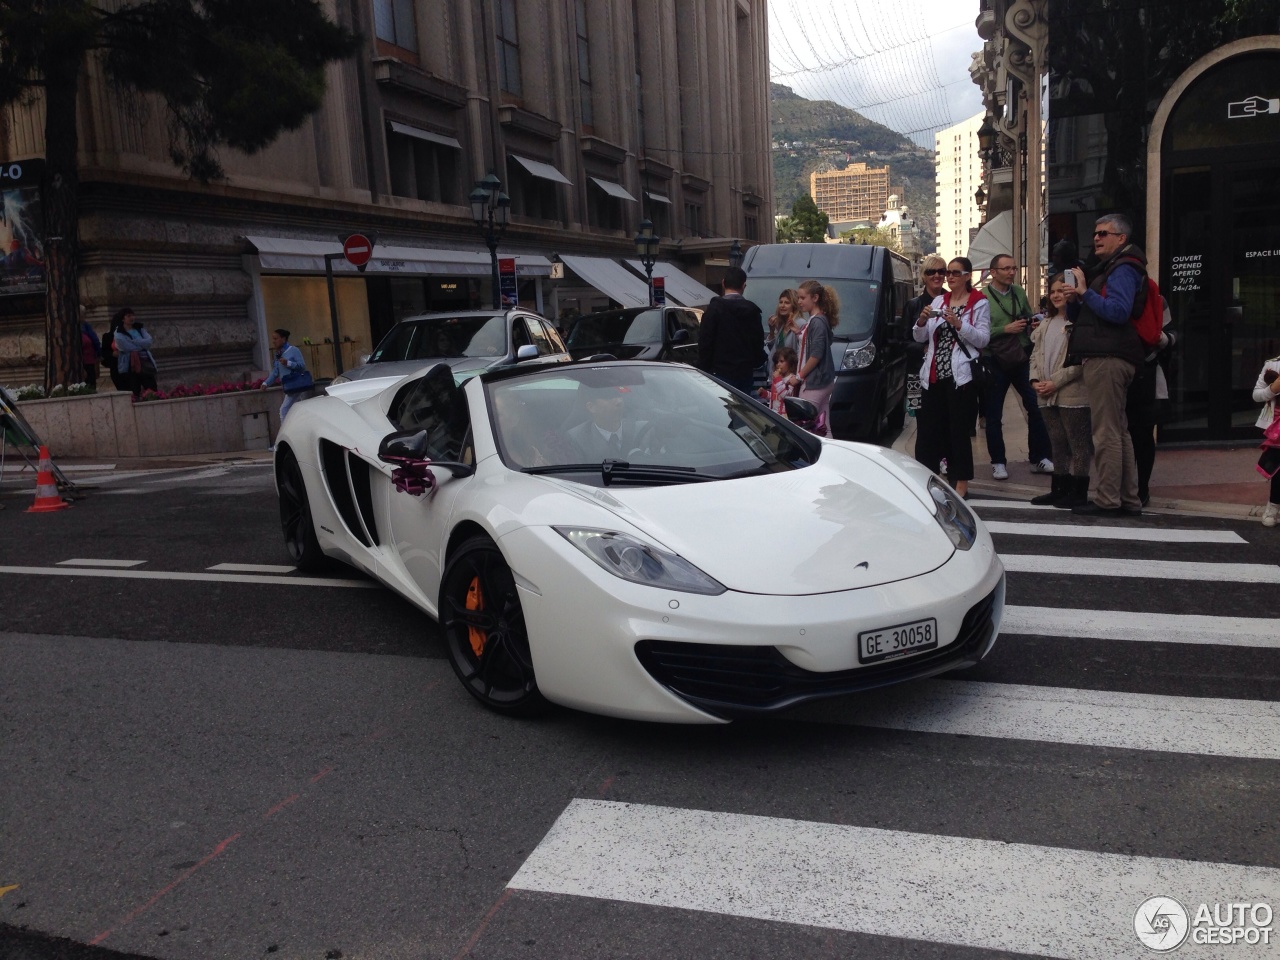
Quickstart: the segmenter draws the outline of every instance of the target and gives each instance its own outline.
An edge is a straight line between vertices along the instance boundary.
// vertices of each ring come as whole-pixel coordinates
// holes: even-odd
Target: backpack
[[[1165,302],[1158,286],[1146,273],[1144,265],[1137,258],[1120,257],[1115,264],[1128,263],[1142,271],[1142,281],[1136,294],[1130,319],[1144,345],[1149,348],[1157,346],[1162,336]],[[1105,283],[1102,290],[1105,296]]]

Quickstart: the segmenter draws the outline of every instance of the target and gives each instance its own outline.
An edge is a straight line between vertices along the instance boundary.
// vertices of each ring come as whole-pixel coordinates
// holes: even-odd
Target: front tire
[[[285,447],[277,457],[277,489],[279,501],[281,524],[287,549],[296,567],[302,572],[316,572],[325,565],[326,559],[317,540],[305,485],[300,466],[293,452]]]
[[[525,623],[514,578],[499,549],[488,537],[478,536],[465,541],[448,560],[442,580],[439,610],[451,667],[470,694],[491,710],[511,716],[530,717],[546,713],[551,706],[538,690]]]

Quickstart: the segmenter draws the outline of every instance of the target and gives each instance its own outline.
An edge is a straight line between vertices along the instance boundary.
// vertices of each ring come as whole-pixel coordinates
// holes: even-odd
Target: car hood
[[[955,550],[929,509],[895,473],[858,453],[828,445],[818,463],[801,469],[735,480],[643,488],[609,487],[609,495],[623,507],[614,511],[730,589],[738,592],[781,595],[807,595],[868,587],[922,575],[944,564]]]

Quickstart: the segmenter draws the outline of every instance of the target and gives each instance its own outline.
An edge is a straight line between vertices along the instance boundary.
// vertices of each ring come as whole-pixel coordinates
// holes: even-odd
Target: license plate
[[[859,662],[865,664],[908,656],[938,647],[938,630],[935,618],[928,618],[891,627],[858,633]]]

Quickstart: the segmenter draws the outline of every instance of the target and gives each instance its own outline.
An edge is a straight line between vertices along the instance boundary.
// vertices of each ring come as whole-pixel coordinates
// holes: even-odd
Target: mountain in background
[[[903,188],[903,199],[915,220],[930,240],[936,235],[936,209],[934,152],[921,148],[902,135],[832,101],[814,101],[801,97],[784,84],[770,83],[770,122],[774,183],[775,213],[788,214],[795,200],[809,192],[809,175],[813,172],[844,168],[848,163],[865,162],[872,166],[889,165],[891,186]]]

